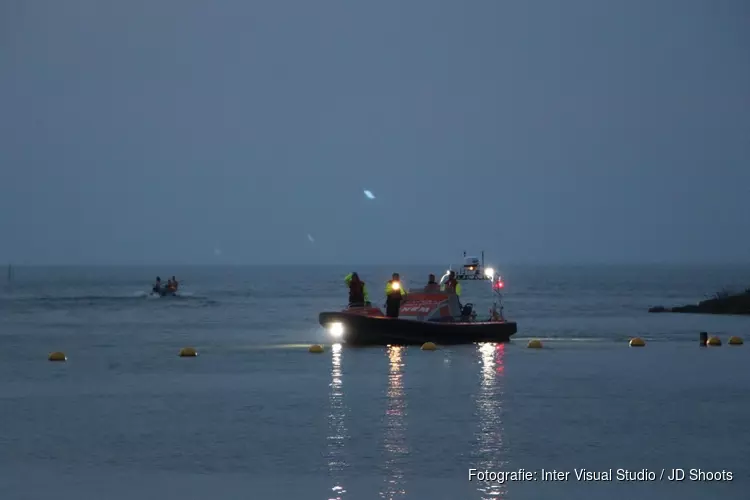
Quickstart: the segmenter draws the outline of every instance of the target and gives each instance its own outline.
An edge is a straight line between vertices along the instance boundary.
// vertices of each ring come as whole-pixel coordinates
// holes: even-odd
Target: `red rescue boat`
[[[443,345],[456,344],[468,344],[478,342],[507,342],[517,331],[517,323],[504,320],[496,308],[491,310],[489,318],[484,321],[478,320],[472,304],[467,304],[461,307],[457,296],[452,293],[423,291],[409,294],[401,306],[398,319],[386,317],[382,310],[374,306],[350,307],[339,312],[322,312],[319,316],[319,323],[328,330],[334,341],[354,345],[420,345],[428,341]]]
[[[420,345],[426,342],[441,344],[467,344],[481,342],[507,342],[517,331],[517,323],[505,320],[502,311],[502,295],[505,285],[501,277],[491,268],[484,268],[484,251],[480,258],[469,256],[464,251],[464,263],[456,272],[448,270],[439,282],[444,283],[451,273],[458,282],[490,282],[495,301],[486,320],[478,320],[473,304],[469,303],[462,306],[455,292],[435,291],[429,288],[408,294],[400,307],[398,318],[386,317],[382,310],[369,304],[363,307],[352,307],[336,312],[321,312],[318,322],[328,330],[334,341],[354,345]]]

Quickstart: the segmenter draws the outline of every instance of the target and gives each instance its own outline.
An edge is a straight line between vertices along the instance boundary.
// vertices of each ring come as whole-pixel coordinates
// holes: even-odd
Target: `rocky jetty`
[[[743,292],[734,294],[724,293],[717,293],[713,298],[702,301],[695,305],[687,305],[669,308],[658,306],[650,308],[649,311],[654,313],[661,312],[686,313],[709,314],[738,315],[750,315],[750,288]]]

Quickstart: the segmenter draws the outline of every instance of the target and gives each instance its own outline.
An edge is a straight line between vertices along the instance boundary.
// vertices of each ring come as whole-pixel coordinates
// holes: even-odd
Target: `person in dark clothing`
[[[398,273],[393,273],[392,279],[387,282],[385,290],[386,296],[386,317],[398,318],[400,306],[406,295],[406,293],[400,281],[400,277]]]
[[[430,274],[429,276],[427,285],[424,287],[424,291],[427,292],[439,292],[440,290],[440,285],[436,282],[436,278],[434,274]]]
[[[345,277],[345,282],[349,289],[349,307],[362,307],[370,303],[365,282],[361,280],[356,272],[353,272]]]
[[[161,279],[157,275],[155,283],[152,289],[153,292],[156,293],[160,293],[161,291]]]

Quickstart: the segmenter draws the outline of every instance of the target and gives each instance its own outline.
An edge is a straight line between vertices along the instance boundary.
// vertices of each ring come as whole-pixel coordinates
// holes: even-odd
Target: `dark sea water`
[[[750,485],[750,345],[726,346],[730,334],[750,340],[750,317],[647,314],[648,306],[693,303],[722,288],[744,289],[750,286],[750,268],[644,267],[513,267],[501,270],[506,282],[505,315],[520,325],[512,343],[446,347],[430,353],[416,348],[352,348],[333,345],[316,321],[319,311],[341,309],[347,297],[341,280],[349,268],[309,267],[88,268],[16,268],[14,282],[0,292],[0,499],[245,499],[249,498],[354,499],[397,498],[433,499],[642,498],[747,498]],[[392,270],[400,272],[414,287],[437,268],[360,268],[375,300]],[[647,470],[656,473],[655,481],[576,482],[574,468],[592,471]],[[156,274],[179,276],[185,297],[156,299],[145,296]],[[469,469],[532,472],[537,480],[484,483],[469,480]],[[666,481],[672,468],[732,472],[732,481]],[[485,312],[492,301],[486,284],[466,284],[463,292]],[[699,331],[719,335],[726,344],[716,348],[699,348]],[[541,469],[570,472],[567,481],[542,481]],[[67,363],[50,363],[47,354],[60,349],[68,355]],[[629,348],[626,341],[637,334],[648,342],[644,349]],[[195,346],[198,358],[176,356],[182,346]],[[526,349],[528,338],[543,339],[543,350]],[[308,353],[310,343],[326,344],[324,354]]]

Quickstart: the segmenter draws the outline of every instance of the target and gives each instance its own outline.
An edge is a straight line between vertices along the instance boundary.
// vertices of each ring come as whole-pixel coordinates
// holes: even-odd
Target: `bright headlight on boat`
[[[392,282],[392,288],[393,290],[397,290],[400,289],[400,283],[398,282]]]
[[[343,336],[344,331],[344,327],[342,323],[340,322],[335,322],[330,324],[329,325],[329,331],[331,335],[338,338],[342,336]]]
[[[493,278],[494,274],[494,269],[490,268],[486,268],[488,269],[485,269],[485,276],[489,278]]]

